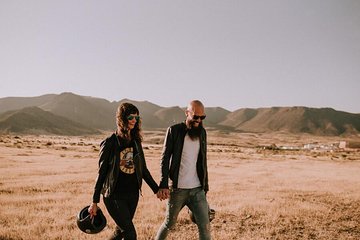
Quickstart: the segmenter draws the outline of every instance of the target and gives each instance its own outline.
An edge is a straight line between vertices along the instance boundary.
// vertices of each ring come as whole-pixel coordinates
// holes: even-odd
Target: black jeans
[[[132,221],[138,204],[139,196],[139,191],[134,193],[130,193],[122,194],[120,196],[105,198],[103,200],[108,212],[115,222],[117,226],[115,234],[113,239],[122,239],[122,236],[126,240],[136,240],[137,238],[135,227]]]

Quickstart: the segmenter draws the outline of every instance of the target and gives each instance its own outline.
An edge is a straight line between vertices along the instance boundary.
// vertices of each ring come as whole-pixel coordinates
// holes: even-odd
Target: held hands
[[[96,214],[98,209],[97,204],[98,203],[93,203],[89,206],[88,211],[90,215],[91,220]]]
[[[163,200],[167,200],[165,199],[169,198],[170,194],[170,190],[168,189],[162,188],[164,189],[159,189],[159,190],[156,194],[158,199],[162,201]]]

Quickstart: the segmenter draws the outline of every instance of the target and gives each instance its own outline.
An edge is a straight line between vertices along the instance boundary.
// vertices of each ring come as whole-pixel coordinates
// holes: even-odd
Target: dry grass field
[[[316,137],[308,135],[266,134],[250,134],[209,132],[209,144],[208,148],[210,192],[208,194],[209,203],[216,211],[216,218],[211,223],[211,232],[214,239],[360,239],[360,151],[355,149],[331,150],[318,149],[310,150],[285,150],[262,148],[257,146],[302,146],[307,143],[332,144],[344,140],[360,140],[337,137]],[[96,177],[99,143],[106,135],[93,137],[31,136],[0,135],[0,240],[35,239],[105,239],[112,231],[114,224],[101,200],[100,206],[104,211],[108,220],[108,226],[98,235],[87,235],[76,228],[76,215],[80,209],[91,202],[93,185]],[[134,220],[139,240],[152,239],[163,219],[166,202],[160,202],[145,183]],[[148,165],[155,179],[159,180],[159,160],[164,132],[154,132],[144,133],[144,148]],[[196,226],[189,219],[185,209],[180,214],[176,229],[167,239],[198,239]]]

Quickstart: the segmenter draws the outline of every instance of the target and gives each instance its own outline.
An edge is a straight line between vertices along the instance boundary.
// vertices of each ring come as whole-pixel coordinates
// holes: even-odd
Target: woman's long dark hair
[[[128,141],[132,139],[136,141],[141,142],[142,141],[141,128],[141,119],[139,119],[136,123],[134,127],[130,132],[129,136],[128,129],[128,121],[127,117],[131,114],[138,114],[139,116],[139,111],[137,107],[130,103],[122,103],[118,108],[116,114],[117,134],[122,138]]]

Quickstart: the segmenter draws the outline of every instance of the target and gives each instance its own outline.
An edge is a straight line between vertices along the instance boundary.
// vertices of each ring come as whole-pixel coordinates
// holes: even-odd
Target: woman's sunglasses
[[[138,120],[139,122],[140,116],[134,116],[130,115],[126,117],[128,118],[127,119],[131,121],[132,120],[135,118],[137,122]]]
[[[206,115],[201,116],[195,115],[193,115],[192,119],[195,120],[199,119],[204,120],[206,117]]]

